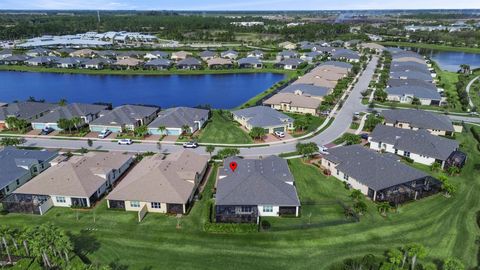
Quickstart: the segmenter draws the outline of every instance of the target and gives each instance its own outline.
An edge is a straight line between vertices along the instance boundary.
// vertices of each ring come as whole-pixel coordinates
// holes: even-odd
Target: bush
[[[262,230],[268,230],[272,227],[271,226],[270,222],[266,220],[262,220],[261,225]]]
[[[404,157],[405,161],[409,163],[413,163],[414,162],[413,159],[412,159],[408,157]]]
[[[249,233],[258,232],[258,225],[254,223],[243,223],[239,224],[235,223],[216,223],[206,222],[204,225],[204,230],[205,232],[216,233]]]

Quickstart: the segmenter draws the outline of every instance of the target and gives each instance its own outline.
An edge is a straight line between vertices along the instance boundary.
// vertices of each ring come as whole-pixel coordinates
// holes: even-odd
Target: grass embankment
[[[214,110],[211,117],[208,121],[206,127],[199,133],[198,141],[202,143],[217,143],[221,142],[223,144],[246,144],[253,143],[253,141],[247,133],[241,128],[239,124],[234,121],[228,116],[229,112],[223,111]]]
[[[421,43],[399,42],[377,42],[380,44],[384,46],[392,46],[409,47],[420,48],[437,50],[448,51],[453,51],[471,53],[480,53],[480,48],[460,47],[449,46],[443,45],[433,44]]]
[[[476,143],[470,133],[464,133],[457,136],[469,159],[460,176],[450,177],[450,181],[458,187],[457,194],[449,199],[440,194],[401,206],[398,213],[389,213],[386,218],[379,215],[374,204],[367,201],[368,211],[359,222],[333,226],[320,226],[307,229],[294,229],[274,231],[284,226],[306,223],[310,214],[311,223],[322,223],[342,218],[341,208],[329,203],[333,200],[343,200],[349,204],[348,193],[342,183],[333,177],[324,177],[316,167],[304,164],[298,159],[289,161],[291,170],[295,177],[300,198],[303,203],[301,219],[286,218],[272,219],[272,231],[265,233],[233,234],[209,234],[201,231],[205,216],[207,195],[194,205],[189,215],[181,218],[182,229],[176,230],[177,218],[158,214],[149,214],[141,224],[137,223],[137,212],[107,211],[105,201],[93,210],[80,211],[78,221],[73,210],[57,208],[52,209],[44,216],[10,214],[0,217],[0,224],[32,226],[50,221],[75,235],[75,242],[79,250],[88,260],[105,264],[115,263],[129,269],[224,269],[227,264],[230,269],[326,269],[331,265],[350,257],[371,254],[382,256],[387,249],[418,242],[426,246],[428,260],[440,260],[450,256],[457,257],[463,261],[467,269],[474,269],[478,264],[478,249],[477,238],[480,234],[476,221],[476,215],[480,208],[480,198],[477,191],[480,187],[479,167],[480,153],[476,148]],[[211,177],[206,190],[211,188],[215,178]],[[96,222],[92,221],[95,212]]]
[[[303,131],[298,130],[294,133],[292,133],[293,138],[294,137],[299,137],[309,133],[313,132],[321,125],[322,125],[326,118],[325,117],[321,117],[309,115],[290,113],[284,113],[295,120],[299,120],[306,124],[306,126],[303,130]]]
[[[149,70],[137,69],[121,70],[103,69],[99,70],[85,69],[68,69],[60,68],[40,67],[36,67],[20,65],[0,65],[0,71],[11,71],[34,72],[52,73],[71,74],[101,75],[197,75],[220,74],[238,74],[261,73],[273,73],[288,74],[292,72],[281,69],[270,68],[258,69],[220,69],[184,70],[171,69],[169,70]]]

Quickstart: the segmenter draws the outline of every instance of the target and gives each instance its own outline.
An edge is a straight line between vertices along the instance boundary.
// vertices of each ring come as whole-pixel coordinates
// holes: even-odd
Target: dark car
[[[361,138],[365,140],[368,140],[369,136],[369,134],[365,133],[364,133],[360,135]]]
[[[50,127],[47,127],[43,128],[40,134],[41,135],[47,135],[54,131],[54,129]]]

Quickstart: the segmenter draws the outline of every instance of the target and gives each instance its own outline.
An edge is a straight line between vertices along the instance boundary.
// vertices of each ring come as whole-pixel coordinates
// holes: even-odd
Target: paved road
[[[474,106],[474,105],[471,98],[470,93],[470,89],[474,82],[480,78],[480,76],[478,76],[476,77],[470,81],[466,88],[466,91],[468,95],[469,101],[469,105],[472,109]]]

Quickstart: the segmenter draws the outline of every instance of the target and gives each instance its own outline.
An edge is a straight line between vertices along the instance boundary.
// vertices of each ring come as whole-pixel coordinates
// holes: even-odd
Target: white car
[[[276,131],[275,130],[274,135],[279,138],[284,138],[285,137],[285,133],[282,131]]]
[[[319,146],[319,152],[322,154],[329,154],[328,149],[326,146],[322,145],[323,146]]]
[[[120,139],[119,141],[118,139],[118,144],[121,145],[130,145],[134,142],[130,139]]]
[[[196,148],[198,147],[198,143],[191,141],[192,142],[187,142],[183,144],[183,147],[186,148]]]
[[[107,137],[112,133],[111,131],[107,129],[108,130],[104,130],[99,133],[98,137],[102,139],[106,138]]]

